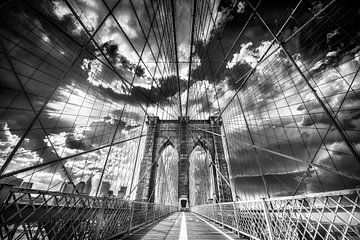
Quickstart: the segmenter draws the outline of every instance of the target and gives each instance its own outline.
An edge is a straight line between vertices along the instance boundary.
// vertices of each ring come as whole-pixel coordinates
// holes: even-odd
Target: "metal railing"
[[[191,211],[200,215],[208,219],[216,222],[252,239],[287,239],[291,240],[314,239],[327,239],[335,240],[346,239],[351,240],[360,239],[360,189],[352,189],[339,191],[313,194],[289,197],[283,197],[264,199],[253,201],[244,201],[202,205],[192,207]]]
[[[134,230],[142,227],[177,210],[174,206],[159,205],[145,202],[128,201],[116,198],[100,197],[94,197],[88,196],[45,191],[16,188],[2,185],[0,193],[0,239],[108,239],[123,234],[127,234]]]

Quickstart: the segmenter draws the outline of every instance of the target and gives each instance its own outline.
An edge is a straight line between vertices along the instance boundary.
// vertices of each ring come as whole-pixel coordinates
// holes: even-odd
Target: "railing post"
[[[224,222],[223,213],[223,209],[221,204],[219,204],[220,211],[221,217],[221,221],[223,228],[224,226]]]
[[[146,207],[145,218],[145,226],[147,224],[148,210],[148,202],[146,202],[146,206],[145,204]]]
[[[106,206],[106,198],[101,198],[100,201],[103,204],[101,204],[99,213],[98,218],[98,222],[99,220],[98,225],[96,231],[97,240],[98,239],[102,239],[100,238],[101,234],[101,231],[104,215],[105,210]]]
[[[217,218],[217,208],[215,206],[216,203],[214,201],[213,203],[212,207],[213,205],[213,210],[212,214],[213,214],[212,218],[215,220],[219,220]]]
[[[269,235],[269,239],[272,240],[274,240],[274,236],[273,231],[271,225],[271,221],[269,211],[265,200],[263,197],[262,201],[264,213],[265,218],[267,225]]]
[[[131,202],[130,205],[130,216],[129,225],[128,234],[129,234],[131,233],[132,223],[134,215],[135,202]]]
[[[235,223],[235,227],[237,230],[237,234],[240,239],[239,226],[240,228],[238,221],[238,216],[236,207],[236,203],[234,201],[233,203],[234,213]]]
[[[151,204],[151,206],[153,217],[151,222],[154,222],[155,221],[156,213],[155,209],[156,211],[155,206],[156,208],[155,204]]]

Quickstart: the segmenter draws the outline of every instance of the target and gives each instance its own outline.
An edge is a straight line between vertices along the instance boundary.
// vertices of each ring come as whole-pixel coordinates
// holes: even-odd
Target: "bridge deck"
[[[161,221],[151,225],[129,236],[124,239],[131,240],[140,240],[160,239],[173,240],[177,239],[181,240],[204,239],[215,239],[219,240],[224,239],[238,239],[236,234],[224,229],[213,223],[208,222],[194,214],[189,212],[181,213],[177,212],[169,216]]]

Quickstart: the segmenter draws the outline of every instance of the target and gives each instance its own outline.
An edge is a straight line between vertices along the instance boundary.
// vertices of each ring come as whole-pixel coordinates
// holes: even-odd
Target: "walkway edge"
[[[117,238],[120,240],[124,239],[140,231],[147,227],[159,222],[164,219],[177,212],[171,212],[166,215],[162,216],[147,224],[142,225],[138,227],[133,231],[129,234],[125,234],[130,231],[128,231],[118,234],[112,236],[108,238],[103,239],[106,240],[111,240]]]
[[[225,226],[230,229],[239,233],[247,237],[250,237],[251,239],[260,240],[262,239],[256,238],[255,237],[248,234],[240,230],[226,224],[221,223],[221,222],[214,219],[213,219],[201,214],[193,212],[190,213],[192,213],[196,216],[199,216],[203,218],[216,223],[220,225]]]

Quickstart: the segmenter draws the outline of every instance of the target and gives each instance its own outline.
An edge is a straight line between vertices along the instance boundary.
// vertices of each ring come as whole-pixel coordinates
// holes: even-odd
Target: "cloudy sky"
[[[68,157],[62,164],[56,163],[24,172],[16,176],[35,183],[35,188],[59,190],[67,174],[71,175],[75,183],[91,178],[93,190],[100,180],[110,182],[115,193],[123,186],[134,187],[138,178],[138,168],[144,146],[146,130],[146,115],[158,116],[162,119],[176,119],[187,112],[191,119],[206,119],[212,115],[222,115],[231,179],[239,196],[243,199],[266,196],[265,185],[270,196],[334,190],[359,186],[360,169],[359,156],[360,145],[359,132],[360,78],[358,74],[360,63],[359,36],[359,3],[350,1],[346,3],[323,1],[265,1],[208,0],[198,1],[194,11],[194,2],[190,0],[164,1],[129,0],[119,1],[39,1],[26,4],[14,0],[1,9],[0,126],[0,145],[1,165],[6,164],[6,173]],[[293,17],[288,22],[288,17],[296,7]],[[259,16],[252,11],[256,7]]]

